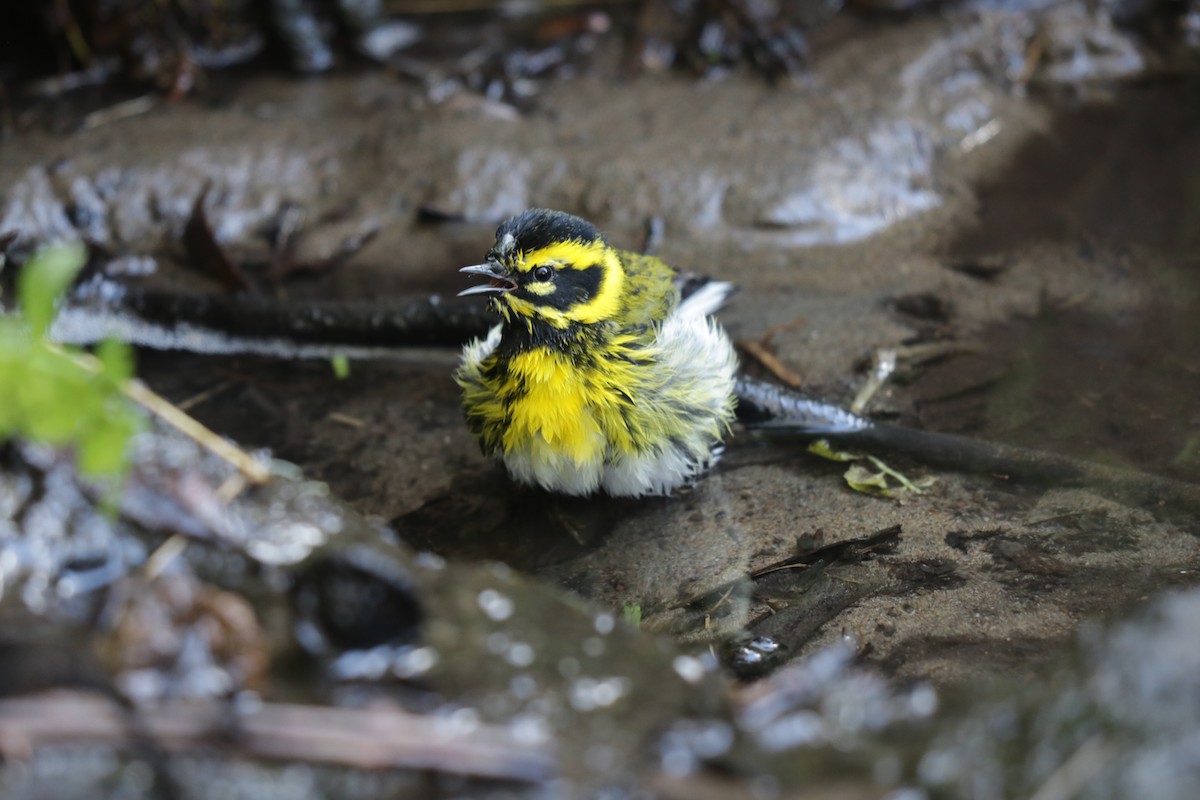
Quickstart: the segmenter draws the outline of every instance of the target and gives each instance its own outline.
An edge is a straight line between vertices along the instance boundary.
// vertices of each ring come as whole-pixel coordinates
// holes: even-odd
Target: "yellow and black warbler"
[[[679,275],[659,259],[612,248],[590,222],[562,212],[533,208],[501,224],[485,263],[460,270],[490,279],[459,294],[489,294],[502,320],[486,337],[466,345],[456,379],[462,388],[466,418],[486,454],[500,458],[515,480],[576,496],[602,490],[616,496],[662,495],[693,480],[715,460],[734,413],[735,354],[727,336],[710,315],[733,289],[729,283],[710,281],[683,297]]]

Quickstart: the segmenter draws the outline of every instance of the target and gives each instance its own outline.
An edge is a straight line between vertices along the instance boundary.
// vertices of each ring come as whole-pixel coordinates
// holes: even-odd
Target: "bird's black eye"
[[[545,282],[550,280],[553,274],[553,268],[543,265],[536,267],[533,271],[533,275],[536,280],[540,282]]]

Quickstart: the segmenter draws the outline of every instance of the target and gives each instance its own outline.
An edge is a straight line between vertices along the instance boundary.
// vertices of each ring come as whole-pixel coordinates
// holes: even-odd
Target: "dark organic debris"
[[[944,538],[946,545],[967,554],[972,544],[979,541],[987,541],[993,538],[1005,534],[1006,530],[1001,528],[979,531],[952,531],[947,533]]]
[[[988,543],[987,550],[998,565],[1012,567],[1025,574],[1043,577],[1057,577],[1069,574],[1070,568],[1060,559],[1047,549],[1046,545],[1036,542],[1028,542],[1002,537],[997,537]]]
[[[951,259],[945,262],[946,268],[975,279],[987,282],[994,282],[1004,275],[1009,269],[1011,265],[1005,256],[980,256],[978,257],[967,257]]]
[[[284,60],[300,73],[321,73],[347,61],[367,59],[422,83],[435,103],[463,89],[515,106],[527,106],[544,81],[577,74],[588,69],[601,38],[632,29],[629,63],[654,70],[682,64],[699,75],[718,76],[744,62],[771,79],[802,74],[809,49],[803,32],[837,12],[837,3],[792,4],[749,0],[709,0],[588,3],[583,0],[524,4],[517,12],[491,3],[446,4],[404,0],[383,4],[375,0],[240,0],[224,3],[181,1],[148,5],[134,0],[66,0],[39,14],[35,4],[15,3],[0,8],[0,29],[15,33],[12,46],[0,59],[0,68],[19,88],[49,99],[84,86],[115,84],[118,77],[155,88],[173,101],[208,85],[207,72],[259,60]],[[7,100],[8,91],[0,84],[0,101]]]
[[[821,546],[751,571],[747,578],[716,587],[700,596],[687,599],[680,607],[707,631],[719,630],[723,617],[744,601],[753,602],[759,614],[746,628],[751,638],[734,640],[730,653],[732,666],[745,668],[747,677],[752,676],[754,666],[772,667],[793,653],[827,621],[857,601],[883,588],[889,581],[864,565],[878,555],[893,552],[902,530],[896,525],[867,536]],[[843,572],[853,572],[853,580],[841,580]],[[748,650],[744,644],[759,642]]]
[[[212,184],[206,184],[197,197],[183,232],[182,241],[189,259],[195,267],[218,282],[221,286],[230,291],[247,292],[254,291],[254,287],[242,269],[229,255],[216,238],[205,209],[205,203]]]
[[[896,310],[905,315],[919,320],[943,323],[948,322],[954,310],[950,303],[937,295],[929,292],[925,292],[900,296],[894,299],[893,304]]]
[[[273,259],[266,271],[266,277],[273,281],[279,281],[294,275],[315,275],[333,270],[343,265],[376,238],[381,229],[381,223],[375,219],[368,220],[343,237],[331,251],[317,257],[304,259],[297,256],[297,249],[312,230],[295,224],[297,219],[302,220],[304,214],[296,212],[292,206],[292,212],[286,215],[290,220],[280,225]],[[344,209],[315,221],[316,226],[329,222],[337,222],[345,214]]]
[[[689,31],[680,48],[680,60],[697,74],[712,77],[728,71],[741,62],[748,62],[769,78],[796,77],[802,74],[809,55],[808,44],[794,10],[789,4],[746,0],[706,0],[692,6],[689,24]]]
[[[885,566],[902,584],[901,591],[928,590],[945,590],[964,585],[968,579],[958,572],[958,564],[948,559],[934,557],[917,560],[892,560]]]
[[[751,577],[757,579],[778,571],[795,569],[823,568],[836,564],[856,564],[880,554],[893,552],[900,539],[901,525],[895,525],[866,536],[841,541],[825,545],[790,557],[755,570],[751,573]]]

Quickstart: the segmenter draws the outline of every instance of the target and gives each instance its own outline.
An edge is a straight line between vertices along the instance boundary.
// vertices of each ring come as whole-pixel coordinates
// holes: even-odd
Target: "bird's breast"
[[[507,399],[509,423],[504,435],[506,450],[526,445],[532,440],[542,440],[546,446],[580,464],[604,458],[608,445],[623,442],[629,435],[622,406],[628,401],[602,369],[595,364],[575,358],[571,353],[549,348],[538,347],[515,354],[509,359],[507,384],[513,391]]]

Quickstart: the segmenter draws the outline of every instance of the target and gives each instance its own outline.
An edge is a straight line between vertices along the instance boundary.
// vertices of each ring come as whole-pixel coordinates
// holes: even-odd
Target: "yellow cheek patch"
[[[555,284],[551,281],[545,282],[537,282],[527,283],[524,288],[528,293],[539,296],[548,296],[553,294],[556,290]]]
[[[503,296],[503,301],[511,312],[528,319],[533,317],[537,317],[547,322],[556,328],[560,329],[568,327],[569,321],[563,311],[545,306],[535,304],[527,300],[513,296],[511,293]]]
[[[621,306],[621,298],[624,286],[625,274],[619,259],[612,250],[607,249],[596,263],[602,265],[603,273],[600,285],[595,295],[588,302],[575,305],[567,310],[566,315],[570,320],[584,324],[591,324],[616,316]]]

